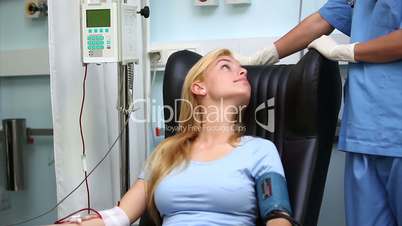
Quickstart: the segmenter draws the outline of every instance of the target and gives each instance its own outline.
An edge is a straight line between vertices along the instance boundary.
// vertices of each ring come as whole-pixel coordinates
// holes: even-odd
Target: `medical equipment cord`
[[[94,166],[80,183],[69,193],[52,207],[48,210],[39,215],[16,223],[5,225],[6,226],[12,226],[24,224],[40,218],[52,212],[62,203],[67,199],[76,191],[80,188],[82,184],[86,182],[87,178],[89,178],[92,174],[106,158],[111,152],[116,144],[120,139],[122,135],[125,130],[127,123],[128,125],[129,119],[131,117],[127,117],[127,119],[124,123],[125,126],[122,126],[120,130],[118,135],[99,162]],[[129,115],[133,112],[137,110],[138,109],[133,109],[132,111],[128,112]]]
[[[87,198],[87,204],[88,214],[90,214],[91,207],[90,206],[90,194],[87,174],[86,159],[85,141],[83,133],[82,119],[84,106],[86,93],[86,88],[87,68],[88,64],[85,64],[85,70],[84,77],[82,85],[82,98],[80,110],[79,121],[80,134],[81,138],[82,146],[82,155],[83,167],[85,182],[86,186]]]

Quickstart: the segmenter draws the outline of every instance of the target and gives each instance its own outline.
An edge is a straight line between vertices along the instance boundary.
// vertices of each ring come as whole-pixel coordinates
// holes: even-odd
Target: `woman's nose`
[[[240,71],[240,75],[248,77],[247,76],[247,70],[245,68],[241,68]]]

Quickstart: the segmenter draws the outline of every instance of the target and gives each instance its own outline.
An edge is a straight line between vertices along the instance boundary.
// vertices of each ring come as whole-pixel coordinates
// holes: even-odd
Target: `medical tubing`
[[[81,209],[72,213],[65,217],[54,222],[54,224],[61,224],[65,223],[64,220],[65,220],[76,214],[86,210],[90,212],[91,211],[95,212],[97,216],[101,219],[102,219],[102,217],[100,213],[96,210],[91,208],[85,208]]]
[[[5,225],[6,226],[13,226],[23,224],[37,219],[46,215],[50,213],[54,210],[62,203],[68,198],[77,190],[78,190],[80,186],[84,183],[86,178],[85,178],[68,194],[55,205],[55,206],[51,208],[47,211],[35,217],[19,222],[13,224]],[[105,154],[102,158],[88,174],[87,177],[91,176],[92,174],[102,162],[103,162],[113,149],[117,142],[121,137],[125,129],[125,127],[126,126],[122,127],[117,138],[114,141]],[[128,124],[129,118],[129,116],[125,122],[125,126],[126,125]]]
[[[85,141],[83,133],[82,119],[86,93],[86,89],[87,69],[87,64],[85,64],[85,70],[83,82],[82,87],[82,97],[80,110],[79,121],[80,134],[82,146],[82,155],[84,160],[83,169],[85,178],[85,182],[87,195],[87,204],[88,214],[90,214],[90,208],[91,210],[90,203],[90,193],[89,186],[87,178],[87,170],[85,166],[86,164],[86,158]]]
[[[84,80],[83,81],[82,90],[83,90],[81,103],[79,119],[79,123],[80,133],[82,145],[82,150],[84,157],[85,155],[85,142],[83,134],[82,125],[82,119],[83,111],[85,100],[86,87],[87,69],[87,64],[85,64]]]

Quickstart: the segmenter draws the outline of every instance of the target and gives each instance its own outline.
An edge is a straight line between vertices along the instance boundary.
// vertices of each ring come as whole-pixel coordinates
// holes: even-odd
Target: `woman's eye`
[[[225,69],[230,70],[230,66],[226,64],[225,64],[220,67],[223,69]]]

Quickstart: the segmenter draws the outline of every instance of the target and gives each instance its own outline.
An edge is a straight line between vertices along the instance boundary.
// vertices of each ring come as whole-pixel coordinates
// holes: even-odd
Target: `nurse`
[[[307,18],[272,45],[250,57],[240,57],[242,64],[273,64],[280,59],[306,47],[315,48],[326,57],[332,60],[349,62],[349,71],[344,90],[344,108],[339,139],[338,149],[346,152],[345,181],[345,197],[347,226],[393,226],[402,225],[402,28],[402,0],[330,0],[317,12]],[[351,38],[351,44],[338,44],[328,36],[336,28]]]

